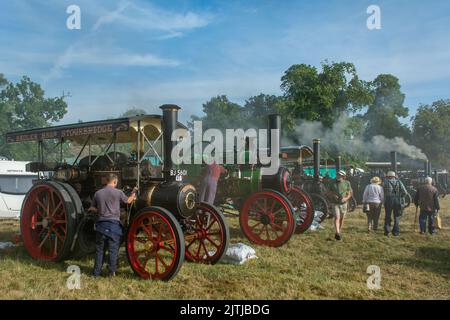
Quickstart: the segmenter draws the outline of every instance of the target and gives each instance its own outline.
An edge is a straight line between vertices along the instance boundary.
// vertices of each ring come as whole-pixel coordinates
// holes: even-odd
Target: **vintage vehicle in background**
[[[307,230],[313,221],[314,215],[314,210],[311,199],[300,189],[292,185],[292,179],[290,171],[285,166],[280,166],[277,173],[272,175],[262,175],[263,166],[259,161],[252,164],[248,161],[249,155],[248,149],[230,151],[237,160],[240,151],[244,154],[245,164],[225,164],[228,173],[218,181],[216,201],[224,210],[239,212],[239,220],[241,229],[244,234],[251,242],[261,245],[276,247],[281,246],[287,242],[295,232],[301,233]],[[201,178],[201,168],[197,165],[187,165],[183,167],[188,171],[187,176],[194,185],[199,185]],[[281,130],[281,117],[276,114],[268,116],[268,133],[273,129]],[[268,138],[269,150],[272,142],[269,134]],[[283,156],[283,152],[279,156]]]
[[[33,180],[38,178],[37,173],[27,172],[26,169],[27,161],[15,161],[2,157],[0,161],[0,219],[18,219],[20,215],[20,210],[26,194],[32,186]]]
[[[119,177],[119,187],[129,194],[134,186],[139,188],[137,200],[131,204],[122,207],[121,221],[125,228],[125,238],[127,257],[134,272],[142,278],[169,280],[177,274],[185,258],[194,262],[216,264],[228,249],[229,230],[223,214],[213,206],[198,202],[197,192],[194,186],[183,181],[183,177],[177,171],[171,159],[171,153],[174,143],[170,138],[176,128],[187,133],[187,128],[177,121],[179,107],[175,105],[162,105],[163,115],[145,115],[133,117],[73,124],[8,133],[6,137],[7,142],[37,141],[40,161],[28,164],[29,171],[35,172],[48,171],[53,172],[52,178],[38,180],[27,193],[22,207],[20,220],[21,234],[26,251],[35,259],[55,262],[94,251],[94,230],[95,216],[87,212],[95,192],[104,186],[105,174],[114,173]],[[50,153],[45,146],[47,140],[53,141],[52,151],[59,149],[59,160],[52,162],[47,158]],[[72,163],[65,163],[63,153],[68,149],[76,152],[77,156]]]

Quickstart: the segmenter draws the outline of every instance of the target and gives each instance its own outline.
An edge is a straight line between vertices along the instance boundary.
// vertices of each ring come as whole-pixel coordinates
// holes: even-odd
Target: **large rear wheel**
[[[187,222],[187,230],[185,233],[185,238],[186,248],[185,252],[187,260],[200,263],[215,264],[219,261],[226,252],[229,240],[229,229],[224,216],[214,206],[201,202],[198,206],[193,217]]]
[[[128,260],[134,272],[142,278],[147,279],[163,280],[167,281],[173,278],[178,272],[183,264],[185,253],[185,245],[182,231],[178,222],[170,212],[160,207],[148,207],[139,211],[130,224],[127,234],[127,240],[126,247]]]
[[[293,234],[295,229],[294,210],[289,200],[282,194],[273,190],[264,190],[255,193],[247,198],[240,213],[239,219],[241,228],[245,236],[252,242],[260,245],[264,245],[272,247],[278,247],[283,245],[290,239]]]
[[[311,199],[308,194],[297,187],[293,187],[291,191],[287,197],[291,202],[293,206],[296,213],[296,224],[295,233],[302,233],[309,229],[314,219],[314,207]]]
[[[20,222],[21,233],[25,249],[31,257],[37,260],[51,261],[56,262],[66,259],[69,255],[75,232],[76,226],[76,210],[74,205],[68,192],[60,183],[48,181],[44,181],[34,185],[27,194],[25,198],[22,206]]]

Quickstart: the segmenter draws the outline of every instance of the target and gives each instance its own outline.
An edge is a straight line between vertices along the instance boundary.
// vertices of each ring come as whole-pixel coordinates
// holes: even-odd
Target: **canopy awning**
[[[134,117],[113,119],[109,120],[93,121],[34,129],[18,131],[6,133],[5,137],[7,143],[23,142],[28,141],[39,141],[53,139],[62,139],[74,142],[78,144],[83,144],[87,136],[91,136],[94,143],[104,143],[109,140],[113,134],[116,134],[116,143],[131,143],[136,141],[138,132],[138,126],[142,129],[146,137],[150,140],[155,140],[160,136],[162,128],[162,117],[159,115],[144,115]],[[185,126],[178,122],[178,128],[188,130]]]

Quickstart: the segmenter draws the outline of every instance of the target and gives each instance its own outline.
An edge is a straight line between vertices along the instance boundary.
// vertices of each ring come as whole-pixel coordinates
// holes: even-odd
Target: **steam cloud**
[[[351,129],[348,116],[342,114],[331,128],[327,128],[317,121],[305,121],[301,120],[295,129],[295,133],[296,139],[284,139],[281,145],[306,144],[310,144],[314,138],[320,138],[322,147],[333,153],[339,152],[345,152],[353,154],[359,154],[376,155],[395,151],[412,159],[417,160],[427,160],[426,156],[419,148],[408,144],[402,137],[396,137],[392,139],[387,138],[381,135],[374,136],[369,140],[364,140],[359,137],[355,137]]]

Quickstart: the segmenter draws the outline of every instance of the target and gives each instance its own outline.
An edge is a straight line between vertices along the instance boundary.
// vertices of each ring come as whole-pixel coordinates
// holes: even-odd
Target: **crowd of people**
[[[382,206],[384,206],[384,233],[387,237],[391,234],[398,237],[400,233],[400,223],[401,217],[406,206],[406,197],[408,193],[402,181],[398,179],[394,171],[389,171],[383,182],[377,175],[370,180],[370,184],[365,187],[363,195],[363,210],[367,216],[367,227],[369,232],[378,230],[379,220],[381,213]],[[439,213],[440,208],[439,201],[439,193],[436,187],[433,186],[433,178],[427,177],[424,184],[419,187],[413,199],[416,207],[416,216],[420,208],[419,223],[420,233],[424,234],[428,231],[432,236],[436,231],[435,221]],[[328,183],[327,198],[332,202],[332,213],[334,217],[335,235],[335,240],[342,240],[341,234],[343,222],[348,209],[348,202],[352,196],[353,192],[349,181],[345,180],[346,175],[346,171],[339,171],[336,176],[336,179]]]

